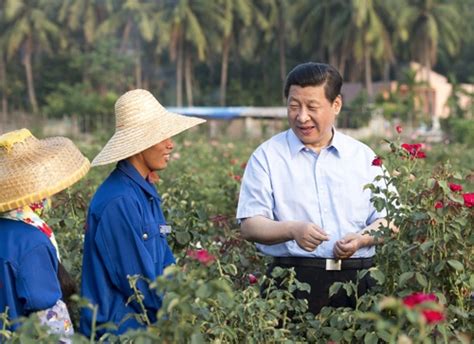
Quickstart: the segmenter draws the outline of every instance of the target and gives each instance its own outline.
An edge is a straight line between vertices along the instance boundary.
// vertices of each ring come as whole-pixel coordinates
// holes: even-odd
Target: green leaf
[[[409,271],[409,272],[402,273],[399,277],[399,278],[398,282],[400,287],[404,286],[406,282],[414,276],[414,272]]]
[[[180,231],[176,231],[175,234],[176,239],[179,244],[183,245],[188,243],[191,239],[191,237],[189,233],[188,232]]]
[[[369,332],[368,334],[367,332],[364,338],[364,343],[367,344],[377,344],[379,339],[377,335],[373,332]]]
[[[336,282],[332,284],[329,290],[329,296],[332,296],[338,293],[342,285],[342,283],[340,282]]]
[[[196,296],[203,299],[209,297],[211,294],[211,288],[206,284],[204,284],[200,286],[196,292]]]
[[[351,284],[345,283],[344,285],[343,283],[343,288],[346,292],[347,296],[350,297],[354,292],[354,290],[355,286]]]
[[[205,341],[201,333],[199,332],[194,332],[191,337],[191,344],[204,344],[205,342]]]
[[[464,267],[462,263],[457,260],[448,260],[448,264],[452,267],[457,271],[463,271],[464,269]]]
[[[430,248],[433,246],[434,242],[431,240],[427,240],[429,241],[425,241],[422,245],[421,243],[420,248],[423,252],[425,252]]]
[[[430,178],[428,179],[426,184],[429,189],[431,189],[435,186],[437,182],[435,178]]]
[[[382,339],[388,343],[392,340],[391,334],[388,331],[384,330],[378,330],[377,333],[378,337]]]
[[[383,285],[383,284],[385,281],[385,274],[381,271],[377,269],[372,269],[374,270],[370,270],[370,276],[375,280],[376,280],[379,285]]]
[[[426,277],[420,273],[417,272],[415,275],[417,282],[423,287],[427,287],[428,283]]]

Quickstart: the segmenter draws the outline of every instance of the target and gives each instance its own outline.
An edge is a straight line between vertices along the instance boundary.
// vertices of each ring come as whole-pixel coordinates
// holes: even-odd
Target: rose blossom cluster
[[[440,310],[423,307],[428,303],[436,303],[437,306],[441,306],[437,303],[439,299],[433,294],[427,294],[419,292],[415,292],[403,298],[403,303],[407,308],[412,309],[418,308],[423,317],[428,324],[436,324],[445,320],[445,314]]]

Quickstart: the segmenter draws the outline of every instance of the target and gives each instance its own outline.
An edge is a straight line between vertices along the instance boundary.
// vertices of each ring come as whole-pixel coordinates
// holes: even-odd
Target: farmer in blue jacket
[[[155,280],[167,266],[175,262],[173,255],[167,242],[166,235],[169,230],[161,208],[161,199],[153,184],[154,171],[166,168],[174,145],[170,137],[205,121],[197,118],[183,116],[169,112],[148,91],[138,89],[127,92],[118,99],[115,105],[116,132],[92,162],[92,166],[103,165],[118,162],[115,169],[97,190],[91,202],[87,218],[84,250],[82,280],[82,295],[97,307],[96,326],[110,322],[118,327],[112,333],[120,334],[129,329],[146,326],[146,321],[139,321],[138,315],[145,312],[150,323],[156,321],[156,313],[161,305],[161,300],[154,290],[149,290],[149,283]],[[143,301],[144,309],[135,301],[128,302],[133,293],[128,276],[140,275],[137,286],[144,297]],[[90,308],[83,308],[81,315],[80,327],[83,334],[90,336],[93,314]],[[95,334],[99,337],[107,331],[102,328]]]
[[[8,315],[8,324],[4,324],[0,319],[0,329],[17,330],[21,325],[21,317],[26,317],[34,313],[39,317],[41,323],[47,326],[49,332],[60,335],[62,342],[69,342],[74,331],[67,307],[68,298],[74,291],[74,286],[70,284],[72,280],[60,263],[60,255],[53,231],[42,217],[49,207],[51,196],[65,189],[79,180],[88,172],[90,164],[71,141],[64,137],[52,137],[44,139],[36,139],[27,128],[0,135],[0,312]],[[0,343],[5,340],[0,333]]]

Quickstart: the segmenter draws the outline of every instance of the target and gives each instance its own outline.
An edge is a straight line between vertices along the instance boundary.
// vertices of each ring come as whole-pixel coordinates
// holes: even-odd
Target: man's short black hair
[[[302,87],[311,86],[317,86],[324,85],[325,97],[332,103],[340,93],[343,81],[341,75],[333,66],[324,63],[306,62],[298,65],[292,70],[288,74],[285,82],[284,91],[285,98],[288,98],[289,90],[292,85],[297,85]]]

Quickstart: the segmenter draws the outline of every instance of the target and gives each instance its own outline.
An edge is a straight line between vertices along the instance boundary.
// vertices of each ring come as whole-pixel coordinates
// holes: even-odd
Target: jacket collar
[[[122,160],[117,163],[117,169],[125,174],[132,180],[137,184],[150,196],[160,199],[156,189],[153,184],[147,181],[137,170],[128,160]]]

